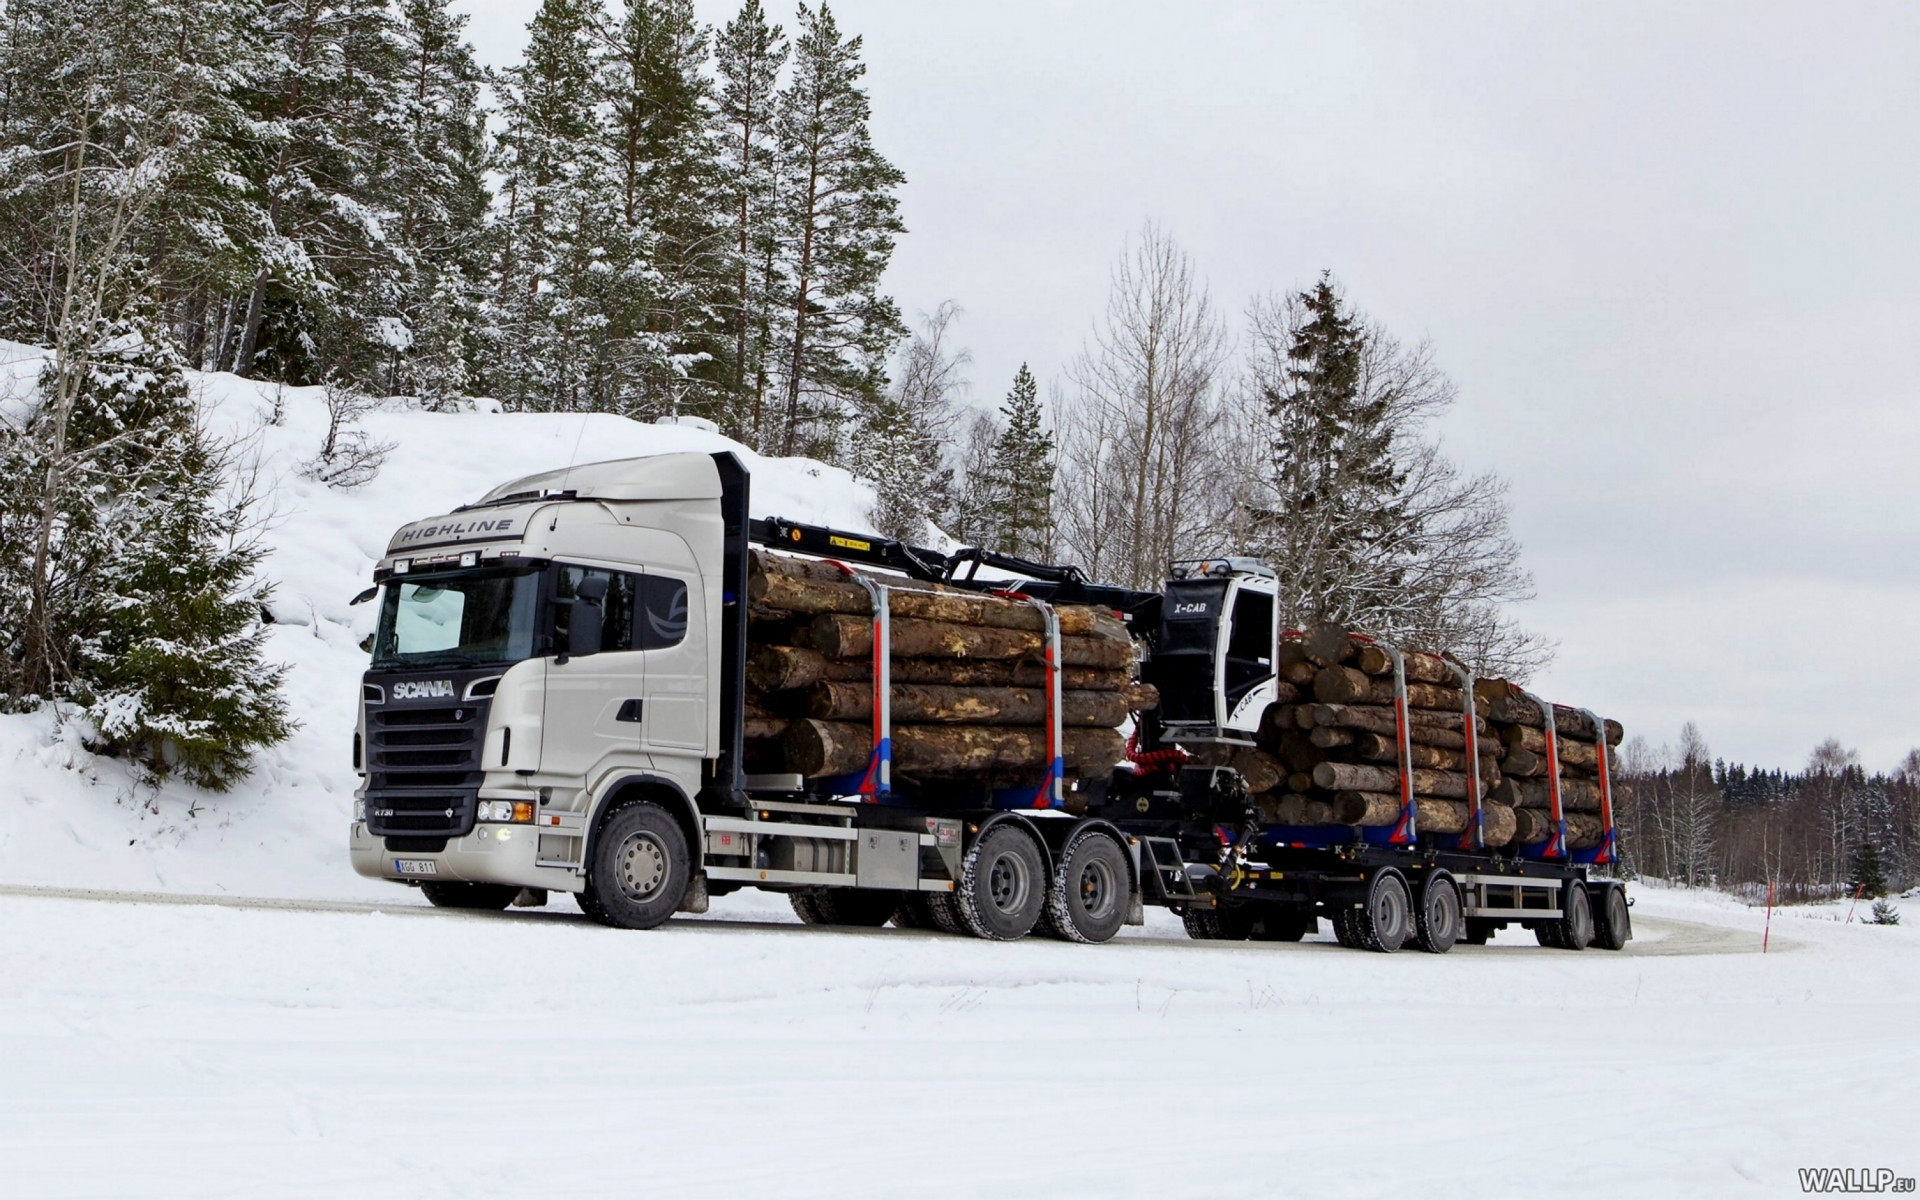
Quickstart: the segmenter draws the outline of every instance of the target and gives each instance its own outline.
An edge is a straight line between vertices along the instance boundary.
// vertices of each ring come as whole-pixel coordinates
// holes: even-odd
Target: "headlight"
[[[519,802],[499,800],[483,800],[477,804],[477,819],[481,821],[500,823],[531,823],[534,816],[534,805],[529,802]]]

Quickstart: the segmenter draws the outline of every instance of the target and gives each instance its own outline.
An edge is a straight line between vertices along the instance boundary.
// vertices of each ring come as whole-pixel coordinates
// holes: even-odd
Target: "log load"
[[[1046,732],[1039,728],[954,725],[896,725],[892,732],[893,769],[903,774],[936,777],[1001,774],[1016,771],[1037,771],[1045,765]],[[862,723],[802,719],[790,722],[782,741],[789,770],[811,777],[848,774],[866,767],[872,748],[872,728]],[[1105,775],[1124,754],[1124,739],[1117,729],[1072,728],[1064,731],[1062,751],[1067,771],[1081,775]]]
[[[889,588],[892,763],[896,779],[956,781],[990,786],[1039,781],[1046,764],[1048,697],[1043,614],[1023,600],[875,572],[868,578]],[[794,773],[816,778],[857,772],[866,766],[872,750],[874,624],[871,593],[838,564],[755,550],[749,558],[746,757],[754,771]],[[1125,755],[1122,727],[1134,713],[1158,706],[1155,689],[1133,682],[1135,651],[1124,625],[1111,611],[1091,606],[1059,606],[1062,754],[1070,774],[1104,777]]]
[[[1256,738],[1262,750],[1286,771],[1260,773],[1258,783],[1274,782],[1261,801],[1262,811],[1283,824],[1392,825],[1401,814],[1398,727],[1394,706],[1393,657],[1385,649],[1336,626],[1322,625],[1281,644],[1276,670],[1299,693],[1268,709]],[[1479,789],[1482,836],[1490,847],[1536,842],[1546,798],[1544,721],[1537,706],[1504,681],[1475,681],[1471,735],[1467,731],[1462,678],[1444,656],[1403,650],[1401,660],[1407,687],[1407,721],[1420,833],[1445,837],[1465,833],[1471,819],[1470,788]],[[1556,704],[1554,714],[1560,738],[1561,794],[1575,848],[1598,843],[1597,735],[1617,744],[1622,733],[1613,721],[1599,731],[1577,711]]]

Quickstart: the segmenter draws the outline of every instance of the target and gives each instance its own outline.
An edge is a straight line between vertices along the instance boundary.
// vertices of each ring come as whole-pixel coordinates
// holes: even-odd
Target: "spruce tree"
[[[779,148],[780,280],[785,302],[773,357],[784,399],[778,452],[836,458],[841,451],[845,425],[863,405],[878,402],[884,392],[884,361],[906,331],[896,305],[878,290],[898,233],[903,231],[895,193],[905,176],[873,148],[868,127],[871,104],[858,82],[864,73],[859,36],[843,39],[827,5],[812,10],[801,4],[790,81],[780,95],[776,128]]]
[[[995,443],[990,467],[989,512],[995,547],[1004,553],[1040,562],[1050,555],[1052,547],[1055,446],[1052,434],[1044,428],[1042,411],[1037,396],[1037,385],[1026,363],[1022,364],[1001,410],[1003,427]]]
[[[228,497],[227,462],[203,428],[177,352],[163,337],[154,307],[137,290],[119,315],[100,322],[82,378],[69,382],[68,447],[48,589],[50,690],[39,697],[74,700],[92,722],[102,748],[142,763],[157,777],[177,770],[195,783],[219,789],[245,773],[252,750],[282,739],[289,730],[280,668],[263,662],[262,604],[268,591],[253,579],[262,551],[242,536],[246,502]],[[35,436],[48,416],[46,398],[62,389],[60,367],[50,363],[41,380],[40,405],[23,434],[6,437],[0,458],[44,475],[46,440]],[[19,538],[0,532],[6,568],[18,563]]]
[[[1851,858],[1847,884],[1859,895],[1869,898],[1885,897],[1889,889],[1881,854],[1879,848],[1875,843],[1868,841],[1858,844]]]
[[[772,333],[778,229],[775,210],[777,145],[773,131],[778,77],[789,51],[780,26],[767,23],[760,0],[746,0],[738,16],[717,35],[715,48],[719,80],[717,115],[718,161],[726,219],[729,223],[730,284],[722,312],[732,342],[726,364],[730,369],[730,405],[719,421],[723,430],[765,449],[762,438],[769,383],[768,348]]]

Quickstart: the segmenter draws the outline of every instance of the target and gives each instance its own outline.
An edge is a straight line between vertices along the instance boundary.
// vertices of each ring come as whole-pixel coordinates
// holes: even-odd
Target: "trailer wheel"
[[[590,915],[618,928],[651,929],[665,922],[678,909],[692,875],[686,838],[677,821],[658,805],[643,801],[623,807],[609,815],[599,830],[586,885],[597,913],[583,905]]]
[[[1337,943],[1344,948],[1355,949],[1362,947],[1355,929],[1354,918],[1359,911],[1356,907],[1341,906],[1334,908],[1330,915],[1330,921]]]
[[[1182,916],[1183,924],[1189,937],[1195,940],[1221,940],[1244,941],[1251,936],[1254,920],[1249,905],[1231,906],[1216,903],[1211,909],[1189,908]]]
[[[439,882],[423,882],[420,886],[422,893],[433,907],[452,909],[499,911],[507,909],[521,889],[510,885],[443,881]]]
[[[1130,873],[1126,855],[1110,836],[1091,831],[1073,839],[1062,854],[1047,894],[1046,919],[1052,932],[1064,939],[1085,944],[1103,943],[1112,939],[1124,924],[1131,892]]]
[[[1594,941],[1595,925],[1591,897],[1585,885],[1577,880],[1569,880],[1562,892],[1562,916],[1558,919],[1535,926],[1537,940],[1544,946],[1577,951],[1586,949]]]
[[[1467,918],[1464,923],[1463,942],[1473,945],[1486,945],[1492,939],[1498,928],[1498,924],[1493,920],[1482,918]]]
[[[956,895],[950,891],[922,893],[926,913],[931,919],[933,928],[951,935],[966,935],[968,931],[960,915]]]
[[[815,904],[815,896],[812,892],[797,891],[788,893],[790,906],[803,925],[823,925],[827,923]]]
[[[1411,899],[1404,879],[1396,870],[1380,870],[1370,883],[1364,908],[1351,911],[1352,931],[1360,948],[1386,953],[1397,951],[1408,939],[1413,924]]]
[[[955,896],[960,917],[968,932],[985,939],[1007,941],[1019,939],[1033,930],[1046,900],[1047,881],[1040,852],[1033,839],[1015,824],[1002,824],[989,829],[968,852]]]
[[[1614,883],[1605,887],[1594,911],[1595,936],[1593,944],[1607,950],[1620,951],[1632,937],[1629,910],[1623,888]]]
[[[1421,950],[1431,953],[1445,953],[1457,943],[1462,934],[1462,905],[1458,887],[1448,873],[1437,870],[1428,875],[1421,889],[1421,901],[1416,918],[1416,942]]]

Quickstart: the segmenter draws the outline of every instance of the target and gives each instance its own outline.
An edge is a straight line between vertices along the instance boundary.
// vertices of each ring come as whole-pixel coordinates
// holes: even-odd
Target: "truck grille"
[[[487,708],[485,701],[442,707],[392,708],[368,706],[366,809],[369,832],[376,834],[461,836],[472,830],[476,795],[484,774],[481,763]]]

